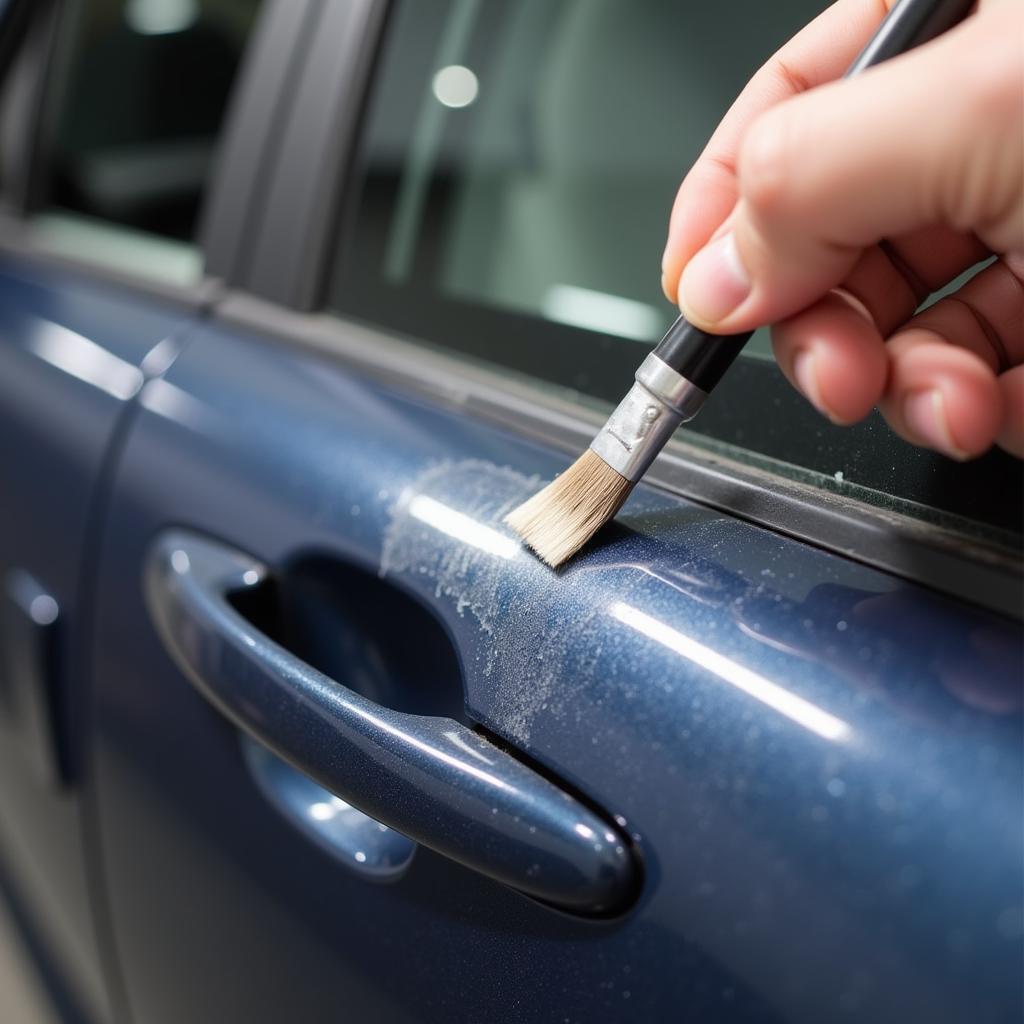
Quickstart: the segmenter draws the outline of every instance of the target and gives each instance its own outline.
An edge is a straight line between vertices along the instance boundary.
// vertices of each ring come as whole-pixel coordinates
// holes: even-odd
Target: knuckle
[[[774,73],[788,93],[794,95],[808,91],[812,86],[808,77],[801,72],[798,67],[787,60],[781,54],[777,57],[774,67]]]
[[[767,115],[759,119],[748,131],[742,145],[738,164],[739,170],[740,191],[745,200],[756,210],[762,213],[773,213],[785,205],[790,174],[789,133],[786,129],[786,119]]]
[[[950,107],[940,160],[935,161],[934,197],[937,204],[936,215],[958,229],[979,231],[1001,248],[1024,242],[1024,231],[1017,222],[1021,208],[1020,180],[1024,170],[1024,94],[1018,48],[1008,33],[992,36],[990,27],[983,47],[973,36],[963,42],[965,78],[971,85],[957,93]]]

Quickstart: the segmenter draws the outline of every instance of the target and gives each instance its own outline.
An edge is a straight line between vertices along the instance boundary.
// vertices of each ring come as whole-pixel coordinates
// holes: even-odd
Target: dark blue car
[[[501,519],[583,449],[673,315],[659,293],[657,264],[674,187],[750,71],[816,11],[815,0],[663,0],[6,0],[0,41],[0,880],[64,1019],[95,1024],[279,1024],[283,1022],[1019,1022],[1022,1011],[1022,486],[1020,464],[997,452],[963,466],[900,441],[877,416],[848,430],[830,425],[787,385],[758,336],[691,429],[681,430],[612,525],[559,573],[524,552]]]

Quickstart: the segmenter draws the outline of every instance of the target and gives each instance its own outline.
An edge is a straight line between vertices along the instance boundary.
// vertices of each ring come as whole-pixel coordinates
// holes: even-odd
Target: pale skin
[[[785,375],[818,410],[840,425],[857,422],[877,406],[893,429],[906,440],[963,461],[997,446],[1024,458],[1024,4],[1019,0],[984,0],[967,20],[936,40],[847,81],[838,80],[896,0],[839,0],[791,40],[756,74],[731,108],[680,187],[673,209],[663,264],[662,288],[694,324],[717,333],[734,333],[771,323],[775,356]],[[953,294],[915,317],[919,301],[983,259],[995,257],[993,262]]]

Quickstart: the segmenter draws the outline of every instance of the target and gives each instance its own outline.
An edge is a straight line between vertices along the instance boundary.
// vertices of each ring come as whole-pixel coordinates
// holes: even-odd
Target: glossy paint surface
[[[418,845],[403,835],[376,821],[317,784],[309,777],[275,755],[264,745],[244,734],[240,739],[245,760],[261,792],[290,821],[337,860],[361,876],[382,881],[400,877],[408,867]]]
[[[165,357],[185,319],[181,312],[119,294],[67,273],[38,271],[26,263],[5,257],[0,262],[0,596],[27,573],[60,607],[45,675],[26,680],[23,666],[9,669],[22,675],[10,685],[42,687],[54,711],[53,725],[67,777],[61,782],[39,768],[54,757],[40,747],[43,734],[0,712],[0,869],[31,920],[41,945],[51,953],[70,1001],[82,1012],[105,1020],[109,1012],[87,870],[82,793],[83,706],[87,681],[83,664],[90,608],[84,575],[94,548],[90,531],[95,528],[102,469],[114,435],[144,379],[143,360],[162,344]],[[17,655],[0,641],[0,664]]]
[[[96,774],[112,911],[132,1009],[139,1021],[335,1019],[340,1005],[352,1019],[1003,1021],[1019,1017],[1021,946],[1021,634],[1018,626],[726,516],[641,486],[597,545],[556,574],[515,545],[501,516],[567,462],[543,448],[371,385],[314,355],[211,328],[202,330],[164,379],[148,382],[118,473],[101,555],[96,654]],[[624,824],[645,860],[645,883],[636,909],[616,921],[583,923],[548,909],[425,848],[399,879],[379,886],[350,872],[276,811],[253,781],[230,725],[198,695],[164,651],[142,601],[143,569],[153,536],[170,525],[201,531],[253,555],[283,579],[307,557],[361,570],[341,588],[356,607],[370,577],[411,597],[442,623],[457,654],[467,716]],[[361,627],[382,664],[404,641],[393,621],[367,613]],[[371,662],[339,682],[365,695],[378,685]],[[316,627],[326,648],[345,628],[326,614]],[[412,672],[398,679],[397,701],[418,685]]]

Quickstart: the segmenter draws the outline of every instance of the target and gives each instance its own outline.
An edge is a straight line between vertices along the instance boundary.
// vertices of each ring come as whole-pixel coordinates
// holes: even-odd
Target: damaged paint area
[[[457,621],[448,625],[459,633],[461,650],[473,652],[464,662],[468,697],[485,692],[494,725],[513,740],[528,742],[535,716],[571,714],[581,690],[585,689],[610,638],[603,600],[595,600],[596,577],[582,561],[556,573],[527,551],[503,521],[505,515],[536,490],[544,481],[480,460],[437,463],[405,490],[394,505],[384,539],[380,573],[436,599],[443,598]],[[622,596],[637,582],[616,578],[615,594]]]

